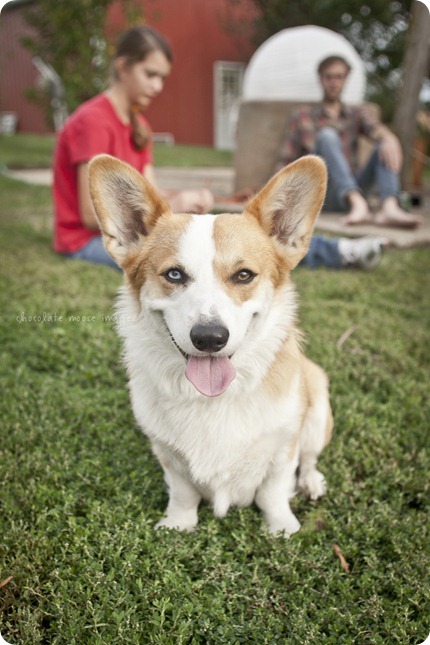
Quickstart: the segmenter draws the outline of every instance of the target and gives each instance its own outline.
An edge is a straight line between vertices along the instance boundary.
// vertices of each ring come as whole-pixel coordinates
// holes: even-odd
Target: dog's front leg
[[[297,466],[297,456],[290,460],[285,456],[279,455],[275,462],[271,466],[269,472],[257,491],[255,502],[262,511],[270,532],[275,533],[281,533],[287,538],[300,529],[300,524],[291,510],[289,503],[289,499],[293,495],[295,486],[295,474]]]
[[[165,517],[156,524],[156,528],[164,527],[184,531],[193,531],[198,523],[198,518],[197,511],[201,499],[201,495],[187,478],[176,471],[169,465],[162,464],[169,493],[169,500],[166,512]]]

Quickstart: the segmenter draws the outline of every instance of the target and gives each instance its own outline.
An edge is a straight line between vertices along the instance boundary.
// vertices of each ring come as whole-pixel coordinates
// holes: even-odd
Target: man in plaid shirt
[[[347,61],[339,56],[330,56],[319,64],[318,71],[324,97],[321,104],[301,107],[293,114],[288,134],[282,145],[279,163],[280,167],[306,154],[319,154],[326,162],[330,174],[324,210],[347,212],[342,219],[345,224],[350,225],[372,222],[378,225],[413,228],[421,223],[421,218],[406,212],[399,206],[399,175],[403,160],[401,147],[398,139],[387,127],[380,122],[370,108],[365,106],[351,107],[342,103],[341,94],[351,68]],[[366,167],[360,169],[358,163],[358,138],[361,133],[376,144]],[[380,209],[373,218],[365,196],[367,191],[376,183],[381,201]]]

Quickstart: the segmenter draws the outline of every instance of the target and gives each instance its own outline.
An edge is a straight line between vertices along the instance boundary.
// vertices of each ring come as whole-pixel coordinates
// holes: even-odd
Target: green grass
[[[167,498],[161,471],[132,418],[118,340],[108,319],[121,277],[109,269],[61,259],[50,251],[50,189],[33,187],[0,177],[1,308],[0,313],[1,432],[0,437],[0,583],[13,576],[0,590],[0,635],[14,645],[55,644],[73,645],[205,643],[377,644],[422,643],[430,632],[429,425],[428,367],[430,363],[428,278],[430,258],[427,250],[387,253],[378,269],[370,273],[296,270],[295,279],[300,294],[302,326],[307,336],[307,353],[323,365],[330,375],[336,434],[319,463],[330,485],[326,498],[315,504],[298,495],[291,503],[303,526],[289,541],[266,534],[257,509],[232,510],[225,520],[215,520],[209,507],[202,506],[198,530],[193,534],[153,531],[153,525],[163,512]],[[337,543],[350,567],[349,573],[343,570],[332,546]],[[341,347],[337,346],[340,336],[354,325],[358,326]]]
[[[54,135],[36,135],[19,133],[11,136],[0,135],[0,167],[6,167],[12,169],[41,168],[49,168],[52,164],[52,157],[55,140]],[[172,146],[156,143],[154,147],[154,160],[156,166],[202,167],[223,166],[232,166],[232,152],[218,150],[208,147],[200,146],[176,145]]]
[[[40,168],[49,168],[52,163],[52,156],[55,140],[54,135],[37,135],[20,133],[13,135],[0,135],[0,168],[5,167],[13,169]]]
[[[232,165],[232,152],[224,150],[217,150],[213,148],[202,146],[191,146],[178,144],[173,146],[161,144],[154,144],[154,160],[155,166],[194,167],[220,167]]]

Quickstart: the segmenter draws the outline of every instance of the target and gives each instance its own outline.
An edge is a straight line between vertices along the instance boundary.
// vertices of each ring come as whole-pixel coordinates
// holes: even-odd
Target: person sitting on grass
[[[54,230],[54,249],[67,257],[119,268],[104,248],[89,190],[88,163],[94,155],[106,153],[130,164],[156,187],[156,181],[153,165],[151,132],[148,122],[142,114],[163,89],[165,80],[170,72],[173,58],[170,46],[162,35],[148,26],[138,26],[128,30],[120,36],[113,60],[113,72],[108,89],[81,105],[68,119],[58,137],[54,157],[54,181],[53,188],[55,223]],[[352,267],[373,268],[379,261],[385,241],[378,238],[364,238],[360,240],[330,240],[316,235],[302,264],[310,268],[325,266],[332,268]],[[212,193],[206,189],[166,193],[164,197],[175,212],[208,213],[215,202]]]
[[[312,106],[303,106],[294,112],[282,145],[278,165],[281,167],[305,154],[313,153],[318,154],[326,161],[329,174],[328,190],[324,210],[348,213],[341,220],[346,225],[356,225],[368,223],[391,227],[415,228],[422,222],[422,218],[404,211],[399,204],[399,176],[403,160],[399,139],[365,106],[349,107],[342,102],[341,95],[351,69],[350,65],[343,57],[335,55],[323,59],[318,66],[318,74],[323,93],[322,103]],[[359,134],[365,135],[375,144],[370,159],[363,168],[359,168],[357,156]],[[380,210],[373,217],[365,195],[376,184],[381,202]]]
[[[152,144],[150,127],[142,113],[162,91],[165,80],[170,73],[173,56],[169,44],[159,33],[147,26],[140,26],[126,31],[119,39],[113,62],[112,78],[108,89],[81,105],[68,119],[58,137],[54,157],[54,179],[53,190],[55,217],[54,250],[71,258],[86,260],[98,264],[117,266],[104,248],[89,190],[88,163],[93,156],[103,153],[109,154],[131,165],[155,186],[156,182],[153,166]],[[213,205],[213,196],[208,189],[170,192],[164,195],[173,210],[180,212],[207,213]]]

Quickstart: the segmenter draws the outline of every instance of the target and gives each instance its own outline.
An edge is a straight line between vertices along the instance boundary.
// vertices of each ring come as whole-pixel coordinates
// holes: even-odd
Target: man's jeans
[[[390,170],[379,158],[379,146],[375,147],[368,162],[356,177],[355,177],[343,152],[341,140],[337,131],[331,127],[324,127],[317,134],[316,154],[320,155],[326,163],[328,170],[329,178],[326,198],[323,209],[331,211],[348,211],[348,203],[345,196],[353,189],[365,195],[374,185],[378,188],[379,196],[382,201],[391,196],[398,198],[399,192],[399,179],[397,174]]]
[[[312,237],[307,253],[299,265],[310,269],[314,269],[323,266],[328,268],[337,269],[342,268],[342,259],[339,250],[339,239],[331,239],[316,235]]]

